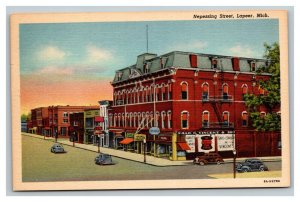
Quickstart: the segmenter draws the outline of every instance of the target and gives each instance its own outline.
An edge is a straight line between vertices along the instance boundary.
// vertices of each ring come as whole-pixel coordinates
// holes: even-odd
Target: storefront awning
[[[188,145],[188,144],[184,142],[181,143],[177,143],[178,150],[184,150],[182,151],[191,150],[191,149]]]
[[[124,140],[120,141],[120,144],[129,144],[133,142],[134,141],[133,138],[125,138]]]
[[[99,116],[95,116],[95,122],[104,122],[104,117]]]

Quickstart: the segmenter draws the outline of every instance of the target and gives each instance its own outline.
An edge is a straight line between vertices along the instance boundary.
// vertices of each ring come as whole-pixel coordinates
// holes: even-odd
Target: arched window
[[[260,117],[263,118],[266,116],[266,112],[262,111],[261,113],[260,111]]]
[[[161,88],[157,86],[156,86],[155,90],[155,94],[156,96],[155,97],[156,101],[159,101],[160,97],[159,95],[160,95]]]
[[[245,95],[248,93],[248,88],[246,84],[243,84],[242,87],[242,94]]]
[[[117,125],[117,114],[115,112],[113,119],[114,119],[114,123],[113,126],[116,127]]]
[[[124,113],[122,113],[122,114],[122,127],[125,127],[125,122],[126,124],[125,120],[126,122],[125,117]]]
[[[113,125],[113,114],[109,114],[109,127]]]
[[[212,65],[212,69],[217,69],[217,66],[218,62],[216,58],[213,58],[211,61]]]
[[[137,117],[137,127],[141,127],[141,114],[142,113],[138,112]]]
[[[172,128],[172,112],[170,111],[169,110],[167,115],[168,117],[168,128]]]
[[[145,118],[146,120],[145,112],[142,112],[141,123],[141,127],[144,128],[146,123],[146,122]]]
[[[187,129],[189,127],[188,124],[188,116],[189,116],[187,111],[183,111],[182,113],[181,111],[181,128],[183,129]]]
[[[146,127],[149,128],[149,123],[150,119],[149,121],[150,115],[149,117],[149,112],[146,112]]]
[[[256,63],[255,62],[251,62],[251,71],[254,72],[256,71]]]
[[[186,82],[182,82],[181,85],[181,99],[186,100],[188,99],[188,84]]]
[[[202,86],[202,91],[203,89],[202,94],[202,99],[204,100],[208,100],[209,98],[209,87],[208,83],[204,83]]]
[[[164,101],[165,99],[166,89],[164,84],[163,83],[160,89],[161,91],[161,100]]]
[[[245,111],[243,111],[242,114],[242,126],[247,126],[248,124],[248,113]]]
[[[150,115],[150,127],[153,127],[154,126],[154,122],[153,113],[151,110]]]
[[[155,125],[153,126],[158,127],[159,127],[159,113],[158,110],[155,114],[155,120],[154,121]]]
[[[223,125],[224,127],[228,127],[229,125],[229,113],[230,112],[227,111],[223,112]]]
[[[132,111],[129,115],[129,127],[133,127],[133,114]]]
[[[209,112],[208,111],[204,111],[202,115],[202,125],[204,128],[208,128],[209,126]]]
[[[168,85],[168,100],[171,100],[172,98],[172,87],[171,83],[169,84]]]
[[[228,98],[228,84],[225,83],[225,85],[224,83],[222,89],[223,93],[223,99],[227,100]]]
[[[133,115],[133,127],[137,127],[136,126],[137,112],[136,114],[136,111]]]
[[[121,127],[121,121],[122,123],[121,118],[121,114],[118,114],[118,127]]]
[[[162,111],[161,114],[161,128],[165,128],[165,125],[166,115],[165,111]]]

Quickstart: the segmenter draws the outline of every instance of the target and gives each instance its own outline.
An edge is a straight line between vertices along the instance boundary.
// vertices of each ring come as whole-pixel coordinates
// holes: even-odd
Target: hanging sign
[[[235,135],[233,134],[218,134],[217,137],[217,143],[218,151],[233,151],[235,148]]]
[[[149,133],[152,135],[159,135],[160,133],[160,129],[157,127],[152,127],[149,129]]]

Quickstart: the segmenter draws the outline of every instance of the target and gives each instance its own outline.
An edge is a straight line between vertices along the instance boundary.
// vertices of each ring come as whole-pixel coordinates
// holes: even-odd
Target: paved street
[[[64,147],[68,153],[62,154],[54,154],[50,152],[50,148],[53,144],[53,142],[49,140],[45,140],[38,138],[22,135],[22,157],[23,179],[24,182],[40,181],[68,181],[91,180],[128,180],[181,179],[199,179],[212,178],[207,175],[213,176],[214,174],[227,173],[232,173],[232,164],[214,165],[203,166],[193,165],[192,163],[180,166],[170,166],[160,167],[115,157],[113,157],[113,161],[117,164],[108,166],[101,166],[94,164],[94,159],[98,153],[65,145]],[[281,166],[281,162],[266,162],[271,171],[280,170]]]

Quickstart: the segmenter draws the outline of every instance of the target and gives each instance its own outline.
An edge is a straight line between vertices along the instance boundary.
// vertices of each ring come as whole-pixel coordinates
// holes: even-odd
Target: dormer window
[[[213,58],[211,61],[212,65],[212,69],[217,69],[217,65],[218,63],[217,58]]]
[[[144,63],[144,68],[143,66],[144,73],[149,73],[149,67],[148,63]]]
[[[122,72],[117,72],[117,80],[120,81],[122,77]]]
[[[253,60],[251,63],[251,71],[254,72],[256,71],[256,64]]]

